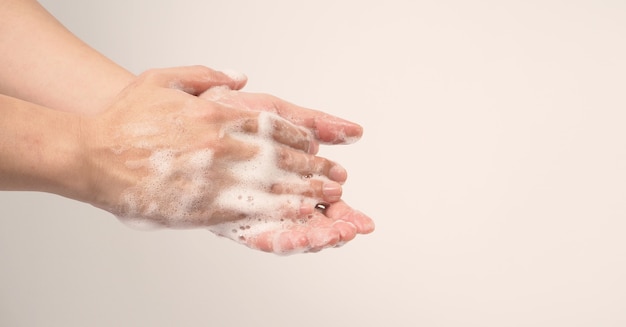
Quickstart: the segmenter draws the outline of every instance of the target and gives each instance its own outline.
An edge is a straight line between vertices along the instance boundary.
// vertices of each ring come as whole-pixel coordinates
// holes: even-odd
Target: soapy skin
[[[362,127],[353,123],[317,110],[307,109],[301,108],[270,95],[266,94],[250,93],[234,90],[225,85],[213,87],[201,94],[200,97],[236,108],[246,108],[252,110],[268,111],[277,114],[295,124],[306,128],[314,133],[316,141],[326,144],[350,144],[359,140],[362,134]]]
[[[287,119],[280,116],[277,108],[286,105],[274,98],[270,107],[265,96],[248,94],[216,88],[211,92],[206,69],[187,69],[154,70],[143,74],[120,94],[112,106],[103,113],[84,120],[85,144],[88,149],[87,164],[99,172],[92,186],[97,197],[89,202],[116,215],[120,220],[136,227],[205,228],[255,249],[282,254],[316,251],[343,244],[359,234],[373,231],[372,219],[348,207],[341,199],[341,184],[347,179],[346,171],[336,163],[315,155],[319,143],[340,143],[349,139],[336,131],[321,133],[316,121],[307,117],[306,110]],[[326,210],[314,209],[320,203],[330,204]],[[360,129],[348,133],[360,134]]]
[[[373,223],[367,216],[350,208],[343,202],[337,202],[333,205],[327,203],[321,198],[301,198],[300,201],[308,202],[307,209],[292,215],[292,219],[285,219],[276,208],[264,210],[257,215],[231,222],[222,223],[209,228],[215,233],[245,244],[251,247],[282,254],[290,254],[300,252],[316,252],[324,248],[343,245],[359,233],[370,233],[374,227]],[[216,102],[232,108],[246,108],[250,110],[285,114],[278,99],[266,95],[246,93],[220,86],[211,88],[199,96],[201,98]],[[310,127],[315,131],[314,127],[329,122],[327,128],[320,128],[325,131],[334,128],[334,132],[323,134],[327,137],[321,138],[316,133],[316,140],[331,144],[348,144],[356,141],[359,137],[347,137],[344,131],[356,127],[337,118],[317,112],[304,117],[300,116],[289,117],[293,122]],[[298,179],[311,179],[311,181],[328,181],[328,177],[309,171],[300,170],[300,176],[289,176],[285,170],[284,162],[270,159],[272,175],[282,183],[296,185]],[[336,166],[328,171],[330,176],[343,182],[347,176],[342,168]],[[277,136],[275,132],[274,136],[283,140],[289,139],[289,135]],[[353,129],[350,133],[361,135],[359,130]],[[310,206],[314,202],[316,210],[311,211]],[[276,204],[281,201],[265,201]],[[266,119],[265,128],[267,134],[268,126]],[[331,213],[327,217],[326,212]]]

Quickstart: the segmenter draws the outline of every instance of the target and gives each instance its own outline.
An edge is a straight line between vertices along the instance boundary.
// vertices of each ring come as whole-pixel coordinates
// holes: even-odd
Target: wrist
[[[80,124],[81,119],[78,115],[54,110],[6,96],[0,96],[0,111],[2,115],[0,122],[0,189],[8,190],[39,191],[53,193],[79,200],[83,200],[88,184],[84,174],[84,154],[81,153]]]
[[[86,156],[83,150],[81,124],[81,115],[45,109],[45,112],[40,113],[42,117],[41,132],[33,134],[33,149],[37,151],[37,161],[28,173],[32,174],[35,184],[30,186],[33,190],[52,193],[84,202],[89,202],[90,188],[90,172],[86,165]]]

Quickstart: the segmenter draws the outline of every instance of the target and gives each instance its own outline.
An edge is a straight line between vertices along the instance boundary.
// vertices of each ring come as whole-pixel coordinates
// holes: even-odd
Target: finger
[[[305,233],[298,230],[286,230],[274,236],[273,241],[272,247],[274,252],[280,254],[291,254],[295,252],[301,251],[310,247],[310,241]]]
[[[339,201],[342,195],[342,185],[333,181],[326,181],[310,179],[306,180],[299,184],[289,183],[280,183],[272,185],[271,192],[277,194],[295,194],[316,199],[321,199],[318,201],[332,203]]]
[[[266,252],[273,252],[273,240],[277,231],[268,231],[250,238],[239,237],[239,241],[243,242],[245,245],[251,248],[260,250]]]
[[[298,106],[273,96],[261,94],[238,92],[239,97],[236,101],[241,104],[252,110],[259,110],[273,112],[295,124],[311,130],[320,142],[330,144],[347,144],[355,142],[360,139],[363,133],[363,129],[360,125],[338,117],[319,111]],[[230,96],[226,101],[233,101]]]
[[[277,150],[277,158],[279,168],[299,174],[303,176],[307,176],[312,177],[316,175],[325,176],[334,181],[341,183],[345,182],[347,179],[347,172],[343,167],[336,163],[324,158],[294,150],[286,147],[279,147]]]
[[[250,133],[258,133],[259,135],[271,138],[279,143],[286,145],[294,149],[314,154],[318,151],[319,147],[313,136],[310,132],[305,129],[301,128],[278,116],[273,114],[258,112],[254,112],[256,119],[247,119],[242,126],[243,130]],[[249,113],[251,111],[244,111]]]
[[[357,234],[357,230],[356,226],[351,223],[343,221],[337,221],[333,223],[333,227],[339,231],[341,237],[341,241],[339,242],[344,243],[350,241],[355,238]]]
[[[308,236],[304,232],[297,230],[292,230],[288,229],[286,230],[275,230],[267,231],[253,237],[243,240],[245,244],[249,247],[266,252],[271,252],[276,254],[285,255],[304,250],[310,248]]]
[[[375,228],[375,225],[372,219],[366,215],[354,209],[349,206],[343,201],[339,201],[330,205],[325,211],[325,215],[329,218],[334,220],[347,222],[352,224],[357,228],[357,233],[361,234],[365,234],[373,232]]]
[[[317,252],[323,249],[336,246],[342,242],[342,231],[349,233],[340,225],[338,229],[333,220],[325,216],[320,211],[308,216],[308,219],[303,223],[305,224],[298,226],[305,228],[310,247],[306,252]],[[347,238],[350,238],[350,235],[346,235]]]
[[[273,139],[292,148],[301,150],[308,153],[315,154],[319,148],[313,136],[309,131],[293,124],[288,121],[277,116],[271,115],[267,119],[271,120],[273,128],[271,132]]]
[[[289,120],[298,125],[308,128],[314,132],[316,139],[323,143],[330,144],[350,144],[356,142],[362,137],[363,129],[360,125],[316,110],[302,108],[299,110],[291,110],[297,114],[293,114]],[[278,112],[286,112],[290,109],[280,110]]]
[[[238,162],[254,158],[260,152],[258,145],[245,142],[229,135],[225,135],[217,143],[206,144],[207,148],[211,148],[214,152],[214,156],[222,159],[226,159],[230,162]]]
[[[225,86],[235,90],[241,89],[246,84],[247,80],[244,75],[236,76],[231,73],[220,72],[204,66],[197,65],[195,66],[188,66],[158,69],[152,69],[147,71],[140,75],[140,78],[155,85],[168,88],[179,89],[187,93],[194,95],[198,95],[210,88],[216,86]]]
[[[339,230],[332,227],[319,227],[317,228],[311,228],[307,234],[307,237],[309,241],[309,252],[317,252],[325,248],[333,247],[341,241],[341,236]]]
[[[230,89],[233,90],[239,90],[243,88],[246,84],[248,79],[246,75],[242,73],[232,70],[221,70],[220,72],[224,74],[234,81],[237,82],[235,85],[230,85]]]

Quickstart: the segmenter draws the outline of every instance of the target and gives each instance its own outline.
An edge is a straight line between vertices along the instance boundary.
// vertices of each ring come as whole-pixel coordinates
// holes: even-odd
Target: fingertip
[[[354,123],[352,124],[356,125],[354,127],[353,135],[354,141],[356,141],[360,139],[363,135],[364,130],[362,126],[358,124]]]
[[[341,141],[337,143],[340,144],[351,144],[356,142],[361,139],[361,138],[363,134],[363,127],[360,125],[355,123],[349,122],[344,126]]]
[[[347,222],[339,220],[340,221],[336,221],[333,225],[339,232],[341,237],[341,242],[344,243],[350,241],[356,237],[357,233],[357,228],[354,224]]]
[[[329,227],[327,228],[319,228],[312,231],[308,233],[308,238],[311,250],[322,249],[327,247],[331,247],[338,243],[341,239],[340,231],[334,228]]]
[[[278,255],[285,256],[306,251],[309,247],[309,241],[306,234],[302,232],[293,230],[284,230],[284,231],[274,234],[270,251],[265,252],[271,252]]]
[[[360,234],[367,234],[372,233],[375,229],[375,224],[373,220],[365,214],[358,212],[359,216],[359,218],[354,220],[358,222],[359,225],[358,228]]]
[[[244,244],[250,248],[258,250],[265,252],[273,252],[274,246],[274,232],[267,232],[250,238],[246,238],[240,237],[239,241]]]
[[[354,143],[360,139],[363,134],[363,127],[358,124],[339,118],[331,116],[327,116],[322,120],[318,120],[315,125],[316,129],[315,131],[317,139],[326,144],[349,144]]]
[[[201,65],[186,66],[146,70],[140,76],[145,82],[164,87],[181,90],[192,95],[200,95],[212,87],[223,86],[233,90],[238,90],[244,87],[247,82],[247,77],[243,74],[227,70],[226,72],[220,71]]]
[[[248,79],[246,75],[240,72],[233,70],[229,69],[221,70],[221,72],[229,78],[232,82],[231,89],[235,90],[239,90],[243,88],[246,84]]]
[[[327,216],[336,218],[352,224],[357,228],[357,234],[366,234],[370,233],[374,231],[375,227],[374,221],[368,216],[361,212],[353,209],[346,205],[345,202],[337,202],[329,207],[326,213]]]
[[[328,171],[328,176],[330,179],[339,183],[344,183],[347,179],[348,175],[347,170],[340,165],[336,163],[335,163],[332,168]]]

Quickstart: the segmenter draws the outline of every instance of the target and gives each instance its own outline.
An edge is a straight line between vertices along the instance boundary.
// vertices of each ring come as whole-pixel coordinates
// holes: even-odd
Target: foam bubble
[[[242,82],[246,80],[247,80],[247,76],[244,74],[240,72],[234,70],[228,69],[227,69],[220,71],[223,73],[233,80],[238,82]]]
[[[250,240],[266,232],[275,231],[276,237],[299,223],[301,207],[313,207],[321,200],[294,194],[272,194],[272,187],[277,183],[288,185],[294,190],[306,190],[310,182],[298,174],[281,169],[278,162],[277,145],[272,137],[275,121],[282,118],[270,112],[260,112],[258,118],[258,130],[255,135],[242,131],[240,121],[224,127],[221,133],[257,148],[255,156],[242,160],[235,160],[228,156],[219,157],[209,148],[197,148],[193,145],[177,149],[162,148],[154,144],[137,141],[136,146],[150,151],[148,156],[142,159],[134,159],[126,162],[127,168],[133,170],[143,169],[147,172],[138,184],[124,191],[121,198],[123,208],[118,214],[118,218],[133,228],[152,229],[161,227],[178,228],[207,228],[217,234],[249,246]],[[315,175],[311,178],[325,179],[327,177]],[[149,125],[144,130],[153,132]],[[140,130],[135,134],[146,134]]]

